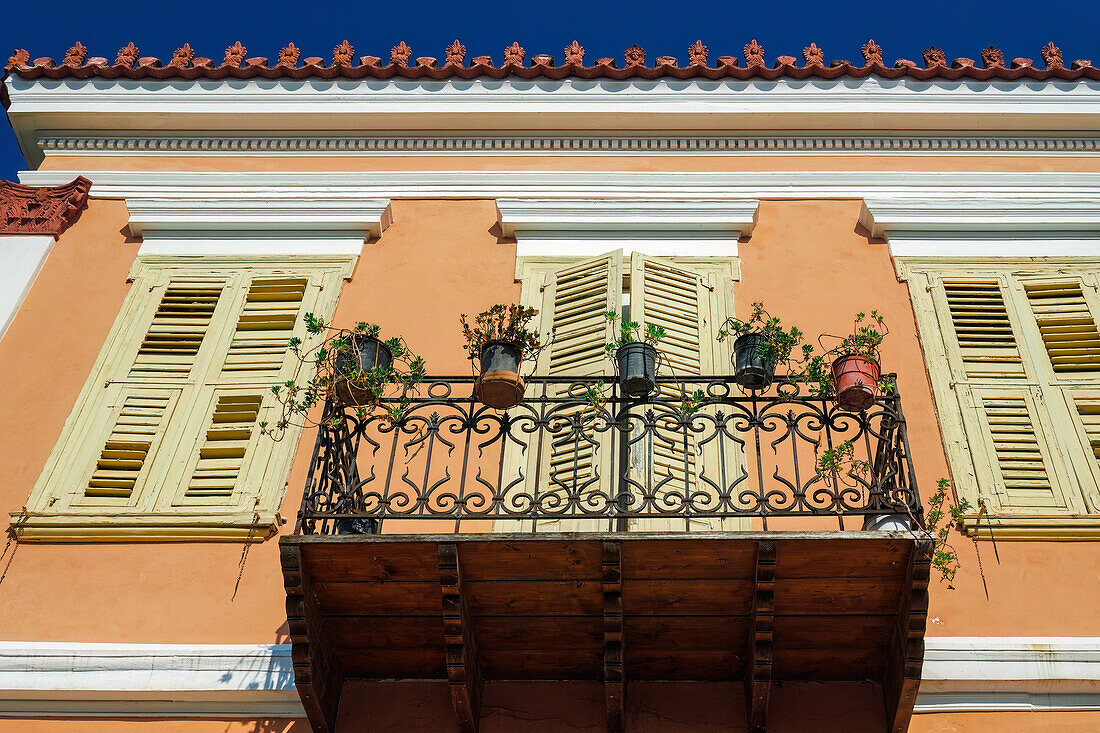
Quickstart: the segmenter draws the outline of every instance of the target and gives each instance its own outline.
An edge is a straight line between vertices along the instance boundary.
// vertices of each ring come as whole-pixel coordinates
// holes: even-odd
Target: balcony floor
[[[872,681],[881,684],[890,730],[905,731],[916,694],[922,656],[928,574],[927,543],[899,533],[862,532],[636,533],[296,536],[281,539],[297,685],[315,730],[332,731],[344,680],[449,680],[460,730],[476,730],[481,689],[485,680],[603,680],[607,689],[608,731],[621,730],[623,701],[628,681],[745,681],[750,729],[765,730],[771,681]]]

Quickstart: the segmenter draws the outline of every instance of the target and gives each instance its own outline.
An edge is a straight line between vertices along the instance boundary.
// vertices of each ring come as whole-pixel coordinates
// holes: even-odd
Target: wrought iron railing
[[[471,377],[445,377],[424,381],[396,419],[386,410],[401,403],[392,397],[370,411],[325,404],[295,532],[322,534],[381,532],[542,531],[751,528],[768,530],[768,518],[805,517],[834,518],[844,530],[844,518],[897,514],[914,526],[924,523],[898,392],[883,393],[866,412],[843,411],[834,401],[810,395],[806,384],[781,379],[765,393],[742,393],[728,377],[660,378],[658,388],[645,400],[620,396],[612,378],[530,378],[524,403],[503,412],[475,402]],[[697,405],[683,399],[698,390],[705,396]],[[597,399],[590,390],[602,381],[608,385]],[[411,524],[403,520],[436,520],[430,524]]]

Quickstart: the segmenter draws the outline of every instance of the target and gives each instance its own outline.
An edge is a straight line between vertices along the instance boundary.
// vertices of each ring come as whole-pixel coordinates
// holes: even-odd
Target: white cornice
[[[212,718],[305,717],[294,686],[290,644],[219,645],[215,644],[107,644],[0,641],[0,715],[32,717],[169,717]],[[928,637],[916,713],[1045,710],[1100,710],[1100,637]]]
[[[378,237],[393,221],[389,200],[348,196],[342,198],[301,196],[270,199],[259,197],[208,196],[172,198],[127,198],[130,233],[144,238],[139,255],[359,255],[365,238]]]
[[[874,237],[887,238],[894,257],[1094,257],[1100,254],[1100,190],[1085,197],[1054,190],[1044,198],[983,196],[976,192],[968,197],[865,197],[859,221]]]
[[[372,135],[319,133],[308,135],[254,133],[250,134],[180,132],[175,134],[124,134],[72,131],[41,131],[34,145],[43,157],[204,156],[325,157],[361,156],[378,157],[491,155],[496,156],[848,156],[891,155],[904,156],[1079,156],[1100,154],[1100,136],[1052,133],[1042,135],[968,134],[896,134],[842,133],[774,135],[760,134],[725,135],[615,135],[586,133],[554,134],[523,133],[509,134],[446,132],[432,134]]]
[[[1056,202],[1068,198],[1079,199],[1100,198],[1100,173],[1031,172],[1027,173],[976,172],[863,172],[859,171],[723,172],[677,172],[462,170],[356,172],[268,172],[109,171],[79,170],[21,171],[19,181],[30,186],[61,185],[81,174],[93,181],[91,196],[109,198],[255,198],[270,199],[322,197],[338,200],[360,197],[395,198],[458,198],[653,199],[712,200],[821,198],[825,199],[922,198],[934,190],[938,199],[1021,198]]]
[[[214,134],[252,132],[293,134],[408,131],[551,132],[587,135],[593,131],[696,133],[740,131],[748,133],[874,131],[873,135],[900,133],[1032,133],[1072,131],[1085,134],[1100,128],[1100,81],[966,81],[865,78],[861,79],[694,80],[522,79],[425,80],[391,79],[226,80],[26,79],[10,75],[5,81],[10,100],[8,117],[31,164],[41,161],[38,137],[52,130],[147,134],[208,131]]]
[[[657,200],[563,199],[512,199],[500,198],[497,202],[503,232],[508,236],[524,233],[575,232],[647,232],[660,231],[683,232],[736,232],[740,235],[749,235],[755,225],[759,201],[750,199],[740,200],[661,199]]]

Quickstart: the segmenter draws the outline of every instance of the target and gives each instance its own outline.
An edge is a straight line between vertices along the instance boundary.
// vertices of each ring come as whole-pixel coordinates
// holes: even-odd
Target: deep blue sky
[[[489,53],[498,63],[504,47],[517,40],[529,53],[546,52],[561,60],[561,49],[575,38],[584,46],[590,59],[605,55],[620,58],[624,49],[637,42],[650,56],[674,55],[686,62],[686,47],[700,37],[713,55],[739,55],[741,47],[754,37],[765,47],[769,62],[777,55],[801,56],[801,49],[813,41],[824,49],[826,59],[860,60],[860,45],[872,36],[883,48],[887,64],[901,56],[919,61],[922,50],[933,44],[944,49],[949,57],[979,58],[980,49],[990,44],[1003,48],[1007,60],[1021,55],[1040,61],[1039,48],[1051,39],[1062,48],[1066,61],[1088,57],[1100,65],[1100,1],[1084,0],[1068,3],[1016,0],[984,2],[934,0],[895,2],[708,0],[669,2],[603,2],[569,3],[560,0],[466,1],[344,2],[340,0],[283,2],[181,1],[108,2],[45,0],[5,3],[0,21],[0,62],[5,61],[14,47],[27,48],[32,56],[60,58],[74,41],[81,40],[94,56],[114,57],[120,47],[133,40],[143,54],[167,58],[184,41],[190,42],[199,55],[220,60],[226,46],[239,39],[253,56],[276,57],[279,49],[292,39],[305,56],[331,57],[332,47],[347,37],[357,54],[388,58],[388,50],[402,39],[412,46],[414,55],[443,57],[445,46],[457,37],[468,47],[468,58]],[[10,178],[26,166],[9,127],[0,124],[0,178]]]

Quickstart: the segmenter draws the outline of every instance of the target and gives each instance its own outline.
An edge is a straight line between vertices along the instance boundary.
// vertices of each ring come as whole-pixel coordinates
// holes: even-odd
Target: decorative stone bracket
[[[49,235],[56,239],[75,221],[86,204],[92,181],[78,176],[72,183],[55,187],[38,187],[26,186],[7,181],[0,181],[0,235]]]

